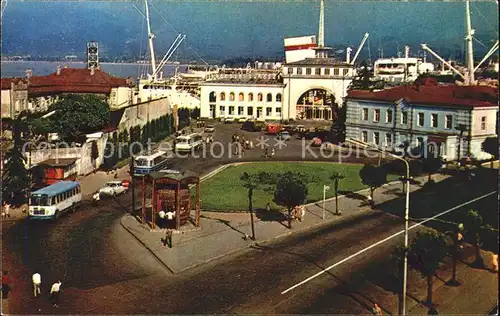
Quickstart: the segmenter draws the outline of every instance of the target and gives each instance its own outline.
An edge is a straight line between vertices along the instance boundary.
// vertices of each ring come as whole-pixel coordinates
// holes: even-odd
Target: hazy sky
[[[163,55],[179,31],[188,35],[186,43],[178,53],[192,56],[192,48],[204,57],[232,56],[275,56],[283,53],[283,37],[318,34],[319,2],[233,3],[166,3],[159,0],[152,0],[151,5],[152,26],[157,38],[155,43],[157,55]],[[134,3],[143,11],[144,2],[15,2],[10,0],[4,14],[2,24],[2,53],[7,54],[84,54],[86,40],[99,40],[103,55],[109,54],[138,55],[140,51],[144,51],[147,38],[144,20],[133,6]],[[425,42],[434,48],[460,51],[463,44],[465,2],[437,3],[419,3],[371,2],[345,3],[326,0],[325,25],[325,41],[327,45],[338,47],[350,45],[356,49],[365,31],[370,33],[371,56],[377,55],[377,48],[384,47],[387,55],[390,50],[395,51],[397,46],[402,50],[405,44],[409,44],[416,53],[420,43]],[[473,3],[471,5],[473,26],[476,30],[476,36],[488,49],[498,37],[498,7],[496,3]],[[482,45],[475,42],[475,48],[485,50]],[[366,48],[362,54],[369,55]]]

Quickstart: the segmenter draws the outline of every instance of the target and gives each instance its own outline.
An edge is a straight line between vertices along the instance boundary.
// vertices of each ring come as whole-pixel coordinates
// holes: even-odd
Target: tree
[[[194,108],[191,112],[191,117],[192,119],[196,119],[200,118],[200,109],[201,108],[198,107]]]
[[[54,105],[55,113],[51,118],[57,132],[63,140],[71,142],[80,140],[88,133],[94,132],[107,126],[109,119],[109,107],[105,100],[94,95],[80,95],[70,94],[65,97]]]
[[[376,166],[365,164],[361,170],[360,169],[359,175],[361,179],[363,184],[368,186],[370,189],[370,194],[373,200],[374,190],[387,182],[387,173],[386,169],[382,166]]]
[[[498,137],[487,137],[482,144],[482,147],[483,151],[488,153],[494,157],[496,159],[498,159],[499,155],[500,146]],[[491,168],[493,168],[494,163],[492,158],[491,164]]]
[[[308,189],[304,179],[303,175],[290,172],[286,172],[277,179],[275,192],[274,195],[274,202],[279,205],[286,207],[288,214],[288,225],[291,230],[291,224],[292,220],[291,215],[292,211],[295,207],[304,203],[307,197],[308,193]]]
[[[423,278],[427,278],[427,303],[432,307],[432,292],[433,278],[437,270],[444,260],[446,253],[446,245],[443,236],[435,231],[421,231],[417,233],[416,238],[409,247],[408,259],[412,267],[420,272]]]
[[[366,90],[383,89],[384,85],[385,85],[383,80],[374,80],[370,74],[366,61],[361,62],[362,70],[359,74],[351,83],[348,88],[348,90]]]
[[[424,159],[423,164],[423,168],[428,174],[428,182],[432,181],[432,174],[436,173],[437,172],[441,169],[442,163],[441,159],[434,157],[431,156]]]
[[[456,274],[456,267],[459,257],[461,238],[459,240],[459,234],[461,237],[461,226],[457,224],[457,227],[452,231],[445,232],[445,236],[447,236],[447,247],[451,253],[452,259],[452,274],[451,279],[446,284],[453,286],[457,286],[461,284],[457,281]]]
[[[483,267],[484,263],[480,253],[481,239],[480,234],[483,224],[483,218],[478,211],[474,210],[469,210],[466,216],[465,227],[466,231],[469,236],[473,241],[475,248],[475,260],[474,264],[479,267]]]
[[[13,146],[7,153],[5,158],[6,162],[4,166],[5,171],[2,176],[2,191],[3,201],[6,201],[9,205],[19,206],[27,202],[27,194],[30,184],[28,171],[26,167],[26,159],[24,156],[23,150],[24,142],[21,136],[21,122],[19,120],[14,121],[13,132]]]
[[[336,215],[341,215],[341,213],[338,208],[338,193],[339,183],[341,179],[344,179],[344,176],[338,172],[333,172],[330,178],[333,180],[334,180],[334,189],[335,197],[336,211]]]
[[[254,240],[256,239],[255,232],[253,214],[253,203],[252,205],[253,190],[257,188],[259,183],[259,179],[258,175],[253,174],[249,174],[245,172],[241,175],[240,179],[243,183],[243,186],[248,189],[248,202],[249,208],[248,208],[250,216],[251,221],[251,225],[252,235],[251,239]]]

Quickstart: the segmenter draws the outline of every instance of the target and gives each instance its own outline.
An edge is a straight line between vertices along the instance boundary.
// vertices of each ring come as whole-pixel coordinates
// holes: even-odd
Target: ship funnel
[[[346,63],[348,63],[349,64],[351,59],[351,55],[352,49],[353,48],[347,47],[346,52]]]

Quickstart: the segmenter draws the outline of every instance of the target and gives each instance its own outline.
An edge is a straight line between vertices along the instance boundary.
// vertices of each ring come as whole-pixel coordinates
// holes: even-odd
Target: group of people
[[[267,158],[274,158],[275,154],[275,149],[273,148],[270,149],[266,147],[264,150],[264,157]]]
[[[168,227],[170,223],[172,223],[175,217],[175,212],[171,211],[173,210],[168,210],[165,212],[166,211],[162,209],[158,214],[159,219],[158,224],[158,225],[160,228],[164,228]]]
[[[213,141],[213,137],[214,136],[210,135],[206,137],[205,140],[205,141],[207,145],[213,143],[214,139]]]
[[[6,202],[5,201],[2,209],[2,219],[5,219],[10,217],[10,205]]]
[[[58,307],[59,301],[59,295],[61,284],[63,283],[59,280],[52,284],[49,294],[49,299],[50,299],[54,307]],[[11,286],[11,281],[8,274],[8,271],[3,271],[2,278],[2,298],[7,299],[11,289],[10,284]],[[32,275],[33,291],[34,297],[37,297],[41,295],[41,277],[40,273],[36,272]]]
[[[253,141],[252,141],[248,139],[244,136],[241,136],[241,137],[237,134],[233,134],[232,137],[232,143],[239,143],[243,149],[252,149],[254,145],[253,146]]]

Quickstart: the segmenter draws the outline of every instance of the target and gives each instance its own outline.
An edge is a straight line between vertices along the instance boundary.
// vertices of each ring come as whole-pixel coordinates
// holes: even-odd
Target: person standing
[[[373,315],[382,316],[383,314],[381,309],[378,305],[378,304],[375,303],[373,308],[372,311]]]
[[[372,209],[374,208],[374,204],[372,195],[370,195],[372,194],[368,195],[367,199],[369,204]]]
[[[32,277],[34,293],[34,297],[36,297],[41,294],[41,288],[40,290],[41,284],[41,275],[37,272],[35,272]]]
[[[169,248],[172,248],[173,246],[172,238],[172,234],[173,234],[171,229],[167,229],[166,234],[165,240],[166,246],[167,244]]]
[[[10,287],[10,279],[8,275],[8,271],[3,271],[2,278],[2,289],[1,287],[2,293],[2,297],[3,299],[7,299],[11,288]]]
[[[58,307],[58,300],[60,289],[61,283],[62,285],[61,281],[57,281],[52,285],[50,293],[50,298],[52,301],[53,307]]]
[[[96,205],[97,205],[98,201],[99,203],[100,198],[100,194],[101,193],[97,192],[93,195],[93,204]]]
[[[165,228],[166,226],[166,214],[163,209],[158,213],[159,217],[159,224],[160,228]]]

